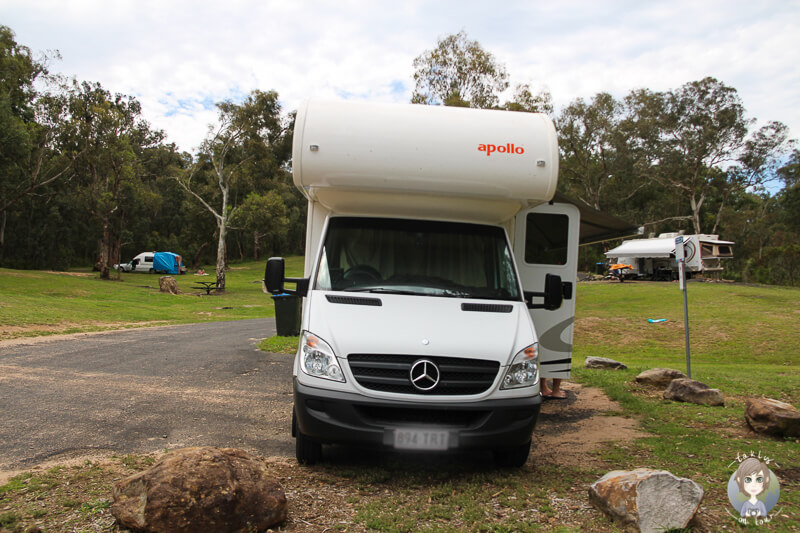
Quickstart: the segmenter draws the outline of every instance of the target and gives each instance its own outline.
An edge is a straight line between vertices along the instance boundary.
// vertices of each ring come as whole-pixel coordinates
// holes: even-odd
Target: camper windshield
[[[393,219],[348,217],[337,217],[330,220],[318,271],[315,288],[321,290],[349,291],[510,300],[521,300],[517,280],[505,234],[502,228],[472,224]]]

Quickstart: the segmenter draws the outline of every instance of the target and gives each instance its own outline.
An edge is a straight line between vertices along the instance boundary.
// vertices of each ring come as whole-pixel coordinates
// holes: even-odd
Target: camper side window
[[[567,261],[569,217],[561,214],[528,213],[526,222],[525,263],[532,264],[564,265]]]

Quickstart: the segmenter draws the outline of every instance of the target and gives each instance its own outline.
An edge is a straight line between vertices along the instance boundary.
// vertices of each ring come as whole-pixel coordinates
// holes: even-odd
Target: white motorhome
[[[386,105],[309,101],[298,110],[293,145],[293,181],[309,201],[304,278],[285,278],[283,258],[269,259],[265,274],[265,290],[274,294],[288,292],[304,297],[299,349],[294,362],[294,408],[292,428],[298,461],[309,464],[320,460],[323,444],[370,445],[402,450],[491,449],[499,465],[522,465],[527,459],[542,399],[538,385],[541,377],[570,377],[580,217],[577,206],[552,200],[556,191],[559,152],[553,121],[541,114],[413,105]],[[296,289],[285,289],[284,282],[296,283]]]

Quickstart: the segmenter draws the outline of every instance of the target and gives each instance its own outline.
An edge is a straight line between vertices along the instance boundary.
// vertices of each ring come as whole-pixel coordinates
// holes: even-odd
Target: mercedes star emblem
[[[421,359],[413,363],[409,373],[412,385],[417,389],[421,391],[430,391],[438,385],[440,378],[440,370],[434,362],[426,359]]]

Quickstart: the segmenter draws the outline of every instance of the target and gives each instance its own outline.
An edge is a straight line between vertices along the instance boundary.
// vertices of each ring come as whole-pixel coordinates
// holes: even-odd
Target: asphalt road
[[[291,405],[291,355],[262,353],[256,346],[258,341],[275,333],[274,318],[130,330],[0,344],[0,470],[23,469],[45,461],[109,454],[141,453],[180,447],[204,445],[241,448],[266,456],[294,456],[294,443],[290,433]]]

